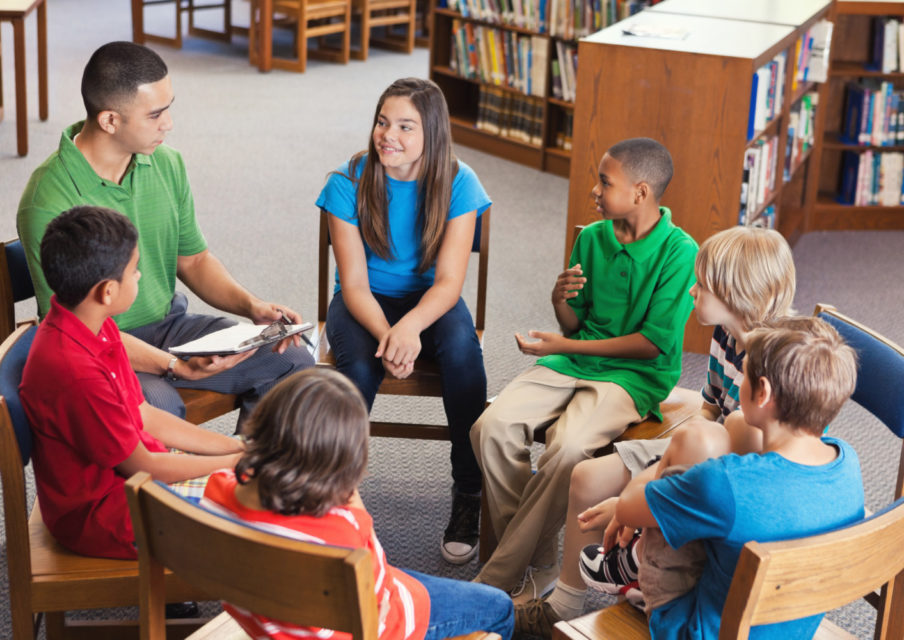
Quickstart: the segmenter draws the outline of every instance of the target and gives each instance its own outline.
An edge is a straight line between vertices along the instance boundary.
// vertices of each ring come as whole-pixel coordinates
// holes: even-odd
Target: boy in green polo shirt
[[[605,153],[599,165],[599,182],[592,192],[602,220],[586,227],[577,238],[568,269],[559,275],[552,292],[552,304],[563,334],[529,331],[529,339],[515,335],[521,352],[541,357],[534,366],[511,382],[472,427],[471,441],[483,472],[489,513],[499,545],[475,580],[510,591],[517,603],[541,596],[554,584],[557,576],[557,535],[566,514],[571,468],[651,413],[659,418],[658,405],[676,384],[680,374],[684,326],[692,308],[691,289],[697,245],[689,235],[671,222],[671,212],[658,204],[673,174],[672,159],[667,149],[655,140],[639,138],[619,142]],[[546,449],[532,474],[529,450],[537,430],[546,428]]]

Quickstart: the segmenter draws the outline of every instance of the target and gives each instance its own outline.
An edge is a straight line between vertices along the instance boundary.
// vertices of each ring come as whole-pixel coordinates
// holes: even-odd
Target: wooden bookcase
[[[845,107],[845,84],[863,77],[891,81],[896,90],[904,89],[904,72],[883,73],[865,69],[872,50],[872,18],[891,15],[904,19],[904,2],[838,1],[837,16],[834,34],[828,86],[828,96],[822,127],[816,129],[819,136],[815,153],[819,154],[819,180],[814,180],[808,191],[807,230],[863,229],[904,229],[904,206],[857,206],[841,204],[836,201],[839,192],[842,156],[845,151],[860,153],[868,149],[883,151],[904,151],[904,146],[869,147],[842,143],[839,138]]]
[[[819,104],[824,104],[824,85],[803,82],[792,92],[795,44],[800,35],[830,12],[830,0],[772,0],[755,3],[748,0],[669,0],[630,18],[631,22],[662,28],[680,28],[688,33],[683,40],[625,35],[620,24],[580,40],[574,139],[581,141],[572,150],[566,247],[571,247],[574,224],[586,224],[597,218],[591,191],[597,181],[598,162],[607,148],[621,139],[644,136],[660,140],[672,153],[676,171],[662,202],[672,210],[674,221],[700,242],[714,233],[738,223],[745,151],[760,138],[778,136],[777,168],[783,167],[790,107],[806,92],[819,93]],[[783,51],[788,51],[784,98],[780,113],[751,142],[746,139],[753,73]],[[778,229],[792,240],[804,229],[806,178],[813,152],[809,154],[791,172],[790,180],[784,182],[779,168],[773,194],[763,205],[775,204]],[[706,353],[712,329],[701,327],[692,315],[686,331],[685,349]]]
[[[573,44],[575,40],[569,40],[512,25],[497,23],[475,17],[465,17],[460,12],[438,6],[437,0],[431,0],[430,23],[430,78],[440,86],[449,106],[453,137],[456,142],[538,169],[566,177],[569,175],[571,152],[558,148],[555,139],[561,123],[574,112],[574,102],[554,98],[550,68],[557,40]],[[452,27],[453,19],[522,35],[539,36],[546,44],[546,60],[544,72],[546,79],[546,91],[539,97],[542,102],[542,144],[531,144],[476,128],[481,82],[460,76],[451,66],[451,53],[453,40]],[[519,97],[527,95],[518,90],[496,86],[495,88]],[[485,84],[489,88],[495,85]]]

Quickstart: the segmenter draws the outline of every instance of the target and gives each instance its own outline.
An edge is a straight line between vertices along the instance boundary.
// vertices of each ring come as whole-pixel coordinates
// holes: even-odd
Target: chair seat
[[[178,392],[186,408],[186,420],[193,424],[198,425],[235,410],[238,405],[238,396],[234,394],[226,394],[208,390],[179,388]]]
[[[58,543],[44,523],[36,500],[28,522],[33,580],[32,591],[33,604],[36,610],[55,611],[96,608],[100,600],[107,607],[133,606],[138,604],[138,560],[122,560],[84,556],[68,550]],[[196,589],[190,587],[169,572],[165,580],[168,600],[177,601],[207,599]]]
[[[647,619],[644,613],[626,602],[620,603],[574,619],[557,623],[553,630],[553,640],[649,640],[650,636]],[[824,618],[815,635],[813,640],[856,640],[856,637]]]

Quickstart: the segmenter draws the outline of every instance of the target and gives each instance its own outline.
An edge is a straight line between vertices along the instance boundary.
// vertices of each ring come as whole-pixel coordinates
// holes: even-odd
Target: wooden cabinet
[[[806,176],[813,154],[805,155],[783,180],[790,108],[806,93],[817,94],[822,105],[822,85],[804,81],[792,89],[797,39],[830,11],[828,0],[750,2],[746,0],[668,0],[623,22],[655,30],[678,30],[686,35],[679,39],[626,35],[619,23],[580,41],[574,121],[574,147],[571,160],[566,248],[571,246],[574,224],[585,224],[597,219],[591,191],[597,180],[598,163],[607,148],[622,139],[643,136],[659,140],[672,152],[676,173],[661,202],[672,210],[674,221],[700,242],[719,230],[738,224],[746,152],[765,139],[777,138],[775,187],[762,206],[775,206],[777,228],[792,240],[805,228]],[[754,73],[785,51],[787,66],[784,70],[784,99],[774,118],[749,141],[748,126]],[[699,352],[707,352],[711,329],[700,327],[692,316],[686,332],[685,348]]]
[[[818,180],[814,180],[808,192],[808,230],[859,229],[904,229],[904,206],[857,206],[838,203],[842,178],[842,164],[845,151],[861,155],[865,153],[904,152],[904,145],[898,142],[896,146],[862,146],[844,141],[840,135],[845,116],[846,100],[846,87],[849,82],[865,79],[890,82],[896,91],[904,88],[904,72],[898,71],[887,73],[866,69],[872,53],[873,19],[889,15],[904,20],[904,2],[869,2],[845,1],[837,3],[837,16],[827,91],[828,96],[820,139]]]

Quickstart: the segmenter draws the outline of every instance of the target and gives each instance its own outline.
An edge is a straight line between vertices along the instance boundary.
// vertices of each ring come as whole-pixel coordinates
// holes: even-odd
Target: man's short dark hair
[[[154,83],[166,77],[168,73],[167,66],[159,55],[147,47],[129,42],[118,41],[105,44],[95,51],[84,69],[81,87],[82,96],[89,119],[93,119],[102,111],[109,109],[118,110],[133,97],[140,85]]]
[[[82,302],[94,286],[106,280],[120,280],[137,244],[138,233],[130,220],[118,212],[106,208],[94,206],[76,206],[64,212],[51,221],[47,227],[40,246],[41,265],[46,281],[60,303],[69,308],[73,308]]]
[[[622,169],[628,177],[636,182],[646,182],[651,188],[656,201],[659,201],[666,189],[673,175],[673,163],[669,151],[658,141],[648,138],[631,138],[617,143],[607,150],[608,155],[621,163]]]

